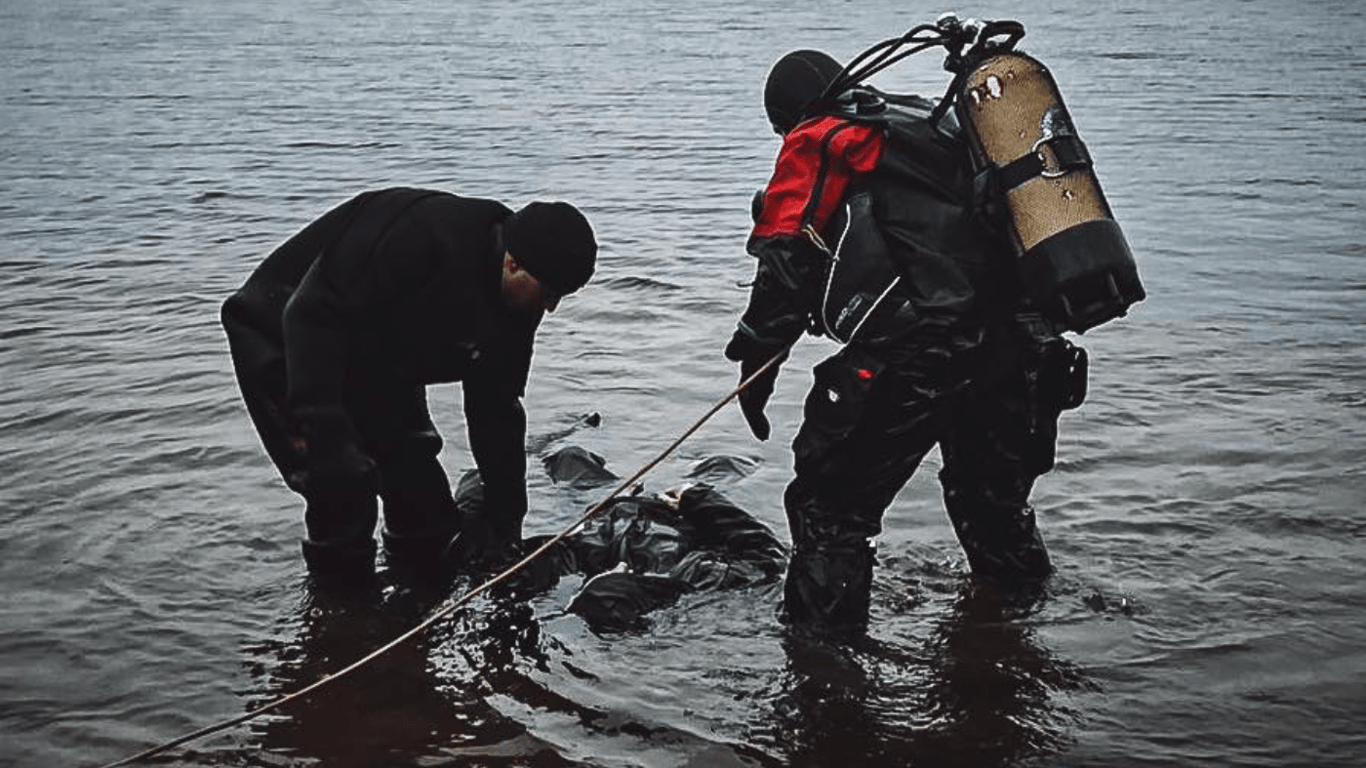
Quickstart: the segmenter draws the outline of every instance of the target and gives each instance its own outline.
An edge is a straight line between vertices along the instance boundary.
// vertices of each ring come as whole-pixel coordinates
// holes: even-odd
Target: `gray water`
[[[529,391],[531,534],[558,532],[599,496],[551,484],[534,458],[570,443],[601,453],[623,477],[643,465],[729,391],[736,373],[719,353],[745,300],[747,207],[778,149],[758,102],[769,64],[792,47],[820,47],[843,59],[947,9],[899,4],[724,2],[473,3],[374,0],[6,0],[0,7],[0,667],[0,765],[100,765],[243,714],[336,669],[417,623],[436,599],[390,591],[381,603],[329,604],[309,594],[299,554],[300,506],[271,470],[239,401],[217,315],[218,304],[271,248],[324,210],[363,189],[396,184],[431,186],[519,205],[536,198],[568,198],[590,213],[603,245],[598,277],[543,324]],[[570,585],[520,604],[483,599],[323,694],[173,750],[155,764],[209,766],[1133,766],[1358,766],[1366,755],[1366,600],[1364,547],[1366,222],[1366,15],[1355,1],[1167,0],[1129,4],[1064,0],[1040,8],[992,2],[958,11],[1026,23],[1024,47],[1054,70],[1151,293],[1127,318],[1085,334],[1093,370],[1088,402],[1063,418],[1058,468],[1038,484],[1035,501],[1058,571],[1036,611],[1006,616],[974,597],[937,493],[934,454],[885,517],[869,641],[851,647],[789,644],[776,623],[777,588],[695,596],[655,615],[648,630],[600,637],[561,612]],[[752,469],[707,477],[787,537],[779,500],[811,364],[832,349],[809,339],[786,368],[770,407],[775,437],[758,444],[729,406],[643,480],[649,492],[679,486],[709,456]],[[469,466],[455,386],[431,395],[452,475]],[[937,95],[947,82],[931,53],[878,77],[881,87]]]

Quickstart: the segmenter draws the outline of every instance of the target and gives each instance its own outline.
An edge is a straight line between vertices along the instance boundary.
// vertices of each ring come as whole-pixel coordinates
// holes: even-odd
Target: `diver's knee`
[[[1035,512],[1029,504],[967,507],[960,505],[950,505],[950,519],[974,577],[1004,585],[1038,582],[1047,578],[1053,570],[1050,556],[1038,527]]]

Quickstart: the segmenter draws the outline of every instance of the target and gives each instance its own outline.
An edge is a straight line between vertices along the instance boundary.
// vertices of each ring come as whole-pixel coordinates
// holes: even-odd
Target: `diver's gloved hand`
[[[461,530],[447,547],[444,559],[456,567],[477,570],[500,570],[519,559],[521,541],[519,535],[499,525],[485,514],[465,514]]]
[[[306,477],[304,481],[310,492],[324,492],[335,489],[351,492],[361,491],[373,494],[377,491],[377,470],[375,462],[360,449],[357,437],[348,416],[339,409],[303,409],[295,415],[303,437],[299,446],[305,455]]]
[[[749,385],[738,397],[742,412],[755,437],[763,442],[772,434],[770,424],[764,412],[767,403],[774,390],[778,371],[776,364]],[[743,360],[741,364],[741,381],[747,379],[767,361],[763,360]]]
[[[740,363],[740,381],[745,381],[776,355],[781,355],[780,359],[739,394],[738,399],[742,412],[754,436],[761,441],[767,440],[771,433],[771,426],[764,412],[766,405],[774,390],[779,369],[787,357],[787,348],[776,348],[761,343],[738,330],[725,349],[725,356],[729,359]]]

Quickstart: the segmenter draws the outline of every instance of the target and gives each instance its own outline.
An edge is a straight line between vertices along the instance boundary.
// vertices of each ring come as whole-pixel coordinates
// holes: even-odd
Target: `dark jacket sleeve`
[[[782,237],[752,242],[750,250],[759,258],[748,302],[726,351],[726,357],[736,361],[766,358],[795,342],[811,325],[811,318],[819,306],[821,281],[826,257],[812,244],[798,238]]]
[[[526,318],[505,318],[505,332],[496,344],[489,345],[477,368],[463,381],[464,407],[470,449],[483,481],[489,526],[501,541],[515,541],[521,539],[521,526],[528,507],[526,487],[526,415],[521,400],[529,374],[535,330],[540,318],[534,316]]]
[[[469,441],[474,458],[484,482],[489,525],[502,541],[515,541],[521,539],[521,525],[527,511],[525,437],[526,417],[520,398],[492,397],[481,394],[471,397],[467,386],[465,411]]]
[[[754,208],[755,223],[747,250],[759,260],[749,302],[725,355],[733,361],[768,356],[796,340],[818,310],[831,258],[822,241],[849,187],[859,175],[870,172],[876,165],[886,142],[879,127],[834,117],[824,117],[801,124],[785,136],[771,177]]]

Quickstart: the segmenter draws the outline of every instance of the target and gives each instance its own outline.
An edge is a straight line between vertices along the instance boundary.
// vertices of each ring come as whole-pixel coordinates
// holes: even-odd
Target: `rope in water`
[[[788,352],[785,348],[744,379],[728,394],[717,402],[667,447],[572,524],[515,563],[485,582],[446,604],[420,623],[352,664],[301,689],[241,715],[215,724],[106,765],[101,768],[113,768],[132,764],[190,742],[247,722],[315,691],[350,674],[414,637],[520,570],[602,511],[610,503],[671,454],[689,437],[708,421],[723,407],[784,358]]]

